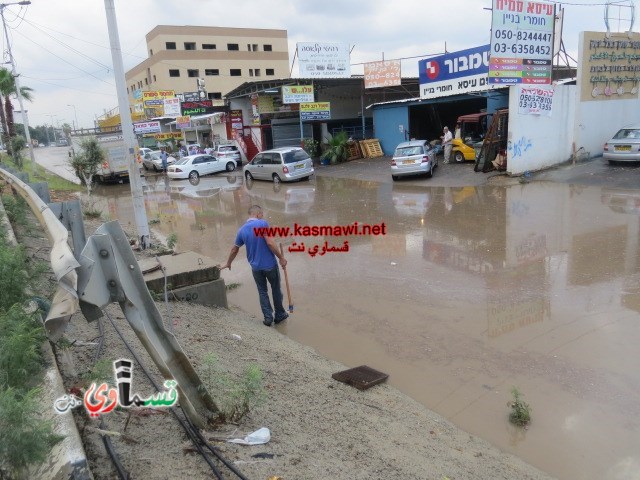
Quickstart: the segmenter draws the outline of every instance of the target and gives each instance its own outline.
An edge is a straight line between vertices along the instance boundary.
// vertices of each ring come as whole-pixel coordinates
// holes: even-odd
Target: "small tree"
[[[93,180],[93,176],[97,173],[98,166],[105,161],[106,155],[98,143],[97,139],[93,137],[83,140],[80,144],[80,151],[73,154],[69,162],[77,176],[80,180],[82,184],[86,186],[88,195],[90,195]]]

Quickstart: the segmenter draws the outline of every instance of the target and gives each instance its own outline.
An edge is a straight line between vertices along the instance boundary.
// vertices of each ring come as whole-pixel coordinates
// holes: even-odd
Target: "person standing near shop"
[[[226,263],[218,266],[220,270],[227,268],[231,269],[231,265],[242,246],[246,246],[248,262],[251,266],[254,279],[258,289],[260,304],[264,319],[263,324],[270,327],[274,322],[278,324],[287,319],[288,315],[283,306],[283,296],[281,288],[279,268],[276,258],[278,258],[282,269],[286,267],[287,261],[279,250],[273,237],[256,234],[256,229],[269,228],[268,222],[263,219],[263,212],[261,206],[253,205],[248,210],[249,218],[238,231],[237,236]],[[273,309],[269,298],[267,282],[270,284],[273,301]]]
[[[441,138],[444,151],[444,163],[447,164],[450,162],[450,158],[452,149],[452,144],[453,136],[446,125],[443,129],[444,134]]]
[[[168,161],[167,160],[168,156],[165,147],[163,147],[162,146],[160,155],[161,159],[163,172],[166,174],[167,170],[167,165]]]

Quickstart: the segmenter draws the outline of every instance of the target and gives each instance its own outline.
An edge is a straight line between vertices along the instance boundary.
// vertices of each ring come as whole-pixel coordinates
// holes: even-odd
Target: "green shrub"
[[[215,354],[209,354],[204,359],[200,375],[205,386],[211,394],[214,401],[219,407],[219,420],[223,422],[236,422],[243,418],[253,407],[261,402],[267,397],[263,385],[263,376],[260,367],[254,363],[248,364],[241,379],[234,379],[221,367]]]
[[[40,414],[42,408],[38,401],[39,389],[28,390],[24,395],[20,391],[10,388],[0,388],[0,478],[25,478],[25,468],[30,464],[44,461],[53,445],[60,441],[63,437],[53,434],[52,426],[50,422],[43,421]]]
[[[16,303],[21,303],[25,298],[25,290],[28,284],[30,276],[26,266],[26,255],[23,247],[11,247],[5,244],[0,244],[0,313],[6,312]]]
[[[513,423],[520,426],[525,426],[529,424],[531,420],[530,413],[531,408],[530,408],[529,404],[525,402],[521,399],[522,395],[517,387],[513,387],[511,391],[513,397],[513,401],[509,403],[512,409],[509,416],[509,420]]]
[[[0,315],[0,385],[16,388],[29,388],[43,367],[40,347],[45,338],[44,330],[40,321],[36,318],[38,314],[27,314],[20,304],[16,304],[7,312]]]
[[[21,196],[7,195],[2,195],[1,199],[10,222],[15,225],[26,226],[27,222],[27,212],[28,206],[25,200]]]
[[[176,233],[171,233],[167,238],[167,247],[170,249],[174,249],[175,245],[176,246],[178,238]]]

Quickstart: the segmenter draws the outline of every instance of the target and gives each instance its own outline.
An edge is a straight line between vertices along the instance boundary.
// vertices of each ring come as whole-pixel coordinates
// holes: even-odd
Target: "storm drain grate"
[[[365,365],[361,366],[339,372],[332,374],[333,379],[352,386],[360,390],[365,390],[373,386],[383,382],[387,379],[389,375],[378,371]]]

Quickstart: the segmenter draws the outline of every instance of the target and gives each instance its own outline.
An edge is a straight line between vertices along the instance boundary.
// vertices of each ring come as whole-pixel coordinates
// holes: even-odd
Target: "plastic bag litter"
[[[267,427],[263,427],[249,434],[242,439],[236,439],[228,440],[229,443],[233,443],[245,445],[256,445],[268,443],[270,440],[270,431]]]

